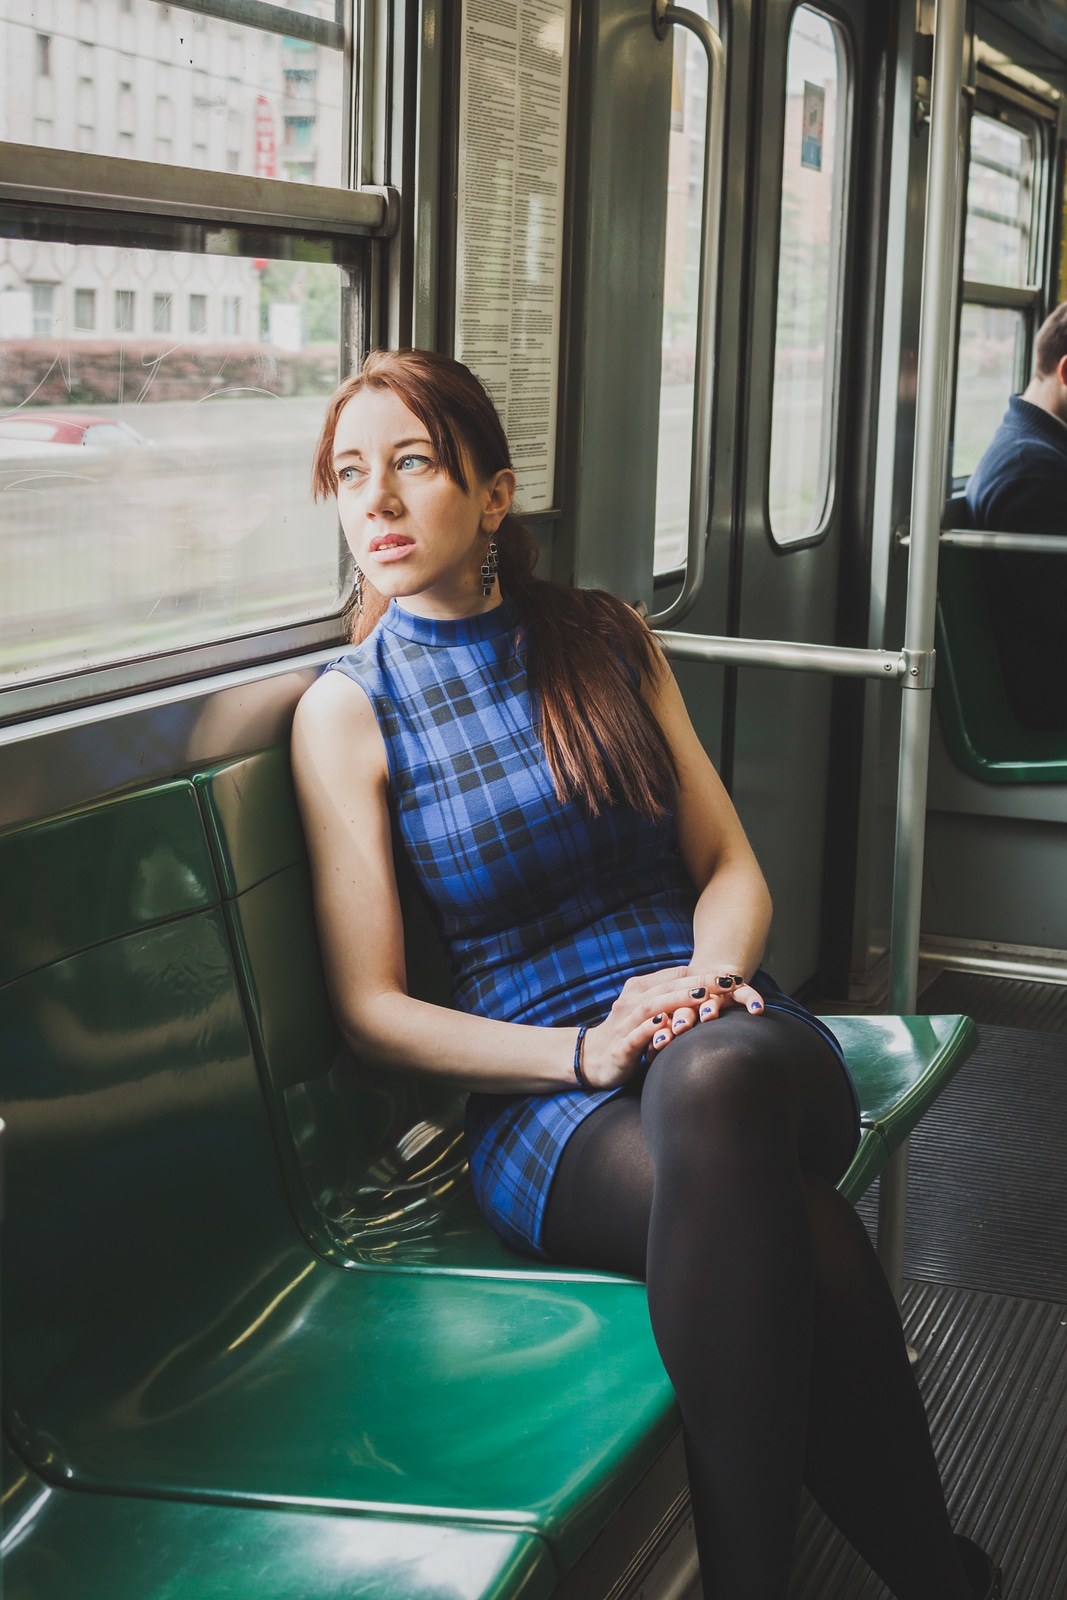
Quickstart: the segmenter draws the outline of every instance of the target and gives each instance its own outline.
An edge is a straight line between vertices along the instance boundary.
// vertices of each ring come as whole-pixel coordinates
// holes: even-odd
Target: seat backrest
[[[105,1409],[129,1383],[131,1372],[148,1374],[179,1332],[220,1318],[245,1286],[259,1282],[293,1234],[231,956],[224,912],[195,787],[181,779],[0,835],[0,1098],[8,1130],[3,1270],[4,1402],[16,1438],[29,1439],[37,1415],[62,1413],[64,1394]]]
[[[287,749],[276,747],[194,776],[207,821],[265,1097],[293,1206],[304,1231],[322,1252],[348,1260],[384,1260],[431,1264],[440,1261],[498,1264],[499,1250],[479,1219],[469,1193],[462,1131],[464,1096],[426,1076],[376,1072],[353,1058],[338,1036],[324,982],[303,838],[292,789]],[[449,961],[401,851],[395,861],[405,924],[406,964],[411,993],[447,1007],[450,993]]]
[[[938,593],[936,699],[949,750],[960,767],[974,777],[992,783],[1067,783],[1067,735],[1023,727],[1012,714],[999,661],[999,651],[977,563],[989,558],[982,552],[946,547],[940,551]]]

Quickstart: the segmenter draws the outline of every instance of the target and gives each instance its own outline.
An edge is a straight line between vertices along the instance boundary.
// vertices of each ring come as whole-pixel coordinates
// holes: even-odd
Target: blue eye
[[[416,467],[424,465],[429,465],[429,458],[421,455],[413,454],[408,454],[399,459],[398,466],[400,470],[409,470],[409,463]]]
[[[341,469],[338,475],[338,481],[342,484],[348,484],[353,482],[358,473],[358,469],[350,466]]]

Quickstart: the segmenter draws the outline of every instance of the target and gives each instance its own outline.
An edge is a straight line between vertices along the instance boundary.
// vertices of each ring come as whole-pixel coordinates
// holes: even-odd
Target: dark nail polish
[[[706,987],[693,988],[690,992],[691,998],[698,1000],[704,999],[707,993]]]
[[[657,1013],[652,1019],[654,1025],[659,1025],[664,1021],[665,1013]]]
[[[753,1001],[751,1004],[751,1011],[761,1011],[763,1008],[763,1003],[760,1001]]]

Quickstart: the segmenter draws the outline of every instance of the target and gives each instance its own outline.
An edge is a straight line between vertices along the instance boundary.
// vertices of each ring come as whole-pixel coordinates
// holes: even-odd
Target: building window
[[[120,156],[130,159],[134,157],[134,135],[131,133],[120,133],[118,137],[118,152]]]
[[[51,36],[37,33],[35,50],[36,60],[36,71],[38,77],[51,77]]]
[[[201,334],[207,332],[207,296],[203,294],[189,294],[189,330],[191,334]]]
[[[171,317],[172,295],[164,293],[156,293],[153,297],[153,331],[167,333],[171,332]]]
[[[236,295],[224,295],[222,303],[223,325],[223,334],[229,336],[238,336],[240,329],[240,297]]]
[[[311,183],[315,182],[315,162],[294,162],[285,164],[285,175],[288,181],[294,182]]]
[[[114,326],[116,332],[132,332],[134,327],[134,290],[116,290],[114,301]]]
[[[34,283],[30,285],[32,301],[33,335],[38,338],[51,336],[53,329],[53,312],[55,292],[55,284]]]
[[[74,325],[77,330],[88,331],[95,329],[96,324],[96,293],[94,289],[75,289],[74,320]]]
[[[288,116],[284,119],[285,128],[284,140],[285,146],[302,148],[310,145],[315,121],[314,117]]]
[[[285,70],[285,96],[289,100],[313,102],[315,98],[315,84],[317,76],[316,71],[296,70]]]

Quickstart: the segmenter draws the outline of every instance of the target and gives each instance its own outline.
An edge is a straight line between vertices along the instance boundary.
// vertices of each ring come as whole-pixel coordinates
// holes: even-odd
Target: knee
[[[792,1091],[787,1060],[773,1035],[774,1025],[770,1018],[752,1018],[738,1014],[699,1025],[673,1041],[651,1065],[643,1096],[658,1122],[680,1129],[698,1129],[707,1135],[727,1133],[732,1139],[755,1136],[781,1128],[792,1112]]]

